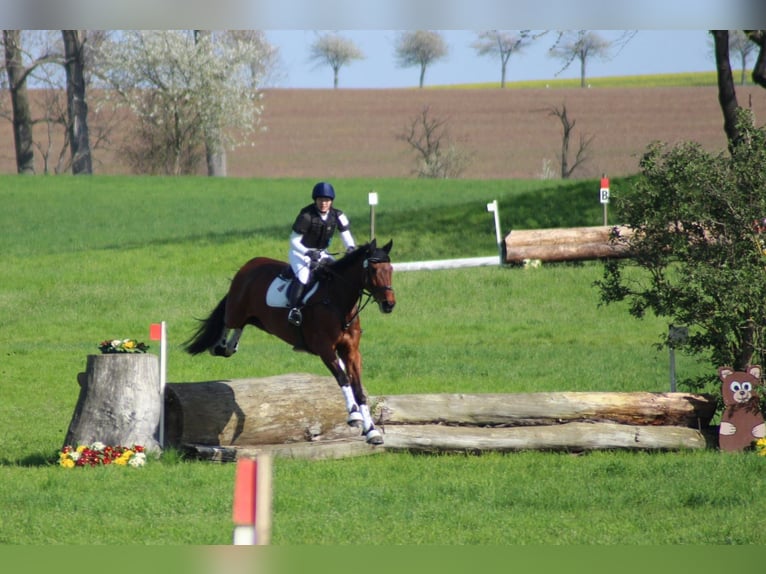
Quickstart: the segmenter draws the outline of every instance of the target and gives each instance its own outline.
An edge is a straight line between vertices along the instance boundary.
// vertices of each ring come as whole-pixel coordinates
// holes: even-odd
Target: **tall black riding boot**
[[[304,293],[305,287],[296,277],[291,284],[288,291],[288,306],[290,310],[288,314],[288,321],[295,326],[300,326],[302,322],[302,315],[299,303]]]

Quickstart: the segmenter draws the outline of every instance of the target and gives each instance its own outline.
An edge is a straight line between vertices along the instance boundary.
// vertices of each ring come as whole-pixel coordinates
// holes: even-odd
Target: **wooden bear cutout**
[[[735,371],[730,367],[719,367],[718,373],[722,383],[722,391],[724,406],[719,433],[719,446],[722,451],[734,451],[746,449],[752,445],[753,441],[766,436],[766,425],[760,409],[759,397],[755,389],[761,385],[761,367],[757,365],[751,365],[746,372]]]

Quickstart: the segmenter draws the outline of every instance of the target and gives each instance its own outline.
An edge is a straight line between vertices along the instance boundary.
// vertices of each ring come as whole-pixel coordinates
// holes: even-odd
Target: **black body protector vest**
[[[295,232],[302,235],[302,244],[309,249],[326,249],[329,245],[336,228],[341,232],[346,231],[349,227],[347,218],[343,216],[343,211],[331,207],[328,213],[326,219],[322,219],[315,205],[312,204],[305,207],[301,210],[294,223],[292,229]]]

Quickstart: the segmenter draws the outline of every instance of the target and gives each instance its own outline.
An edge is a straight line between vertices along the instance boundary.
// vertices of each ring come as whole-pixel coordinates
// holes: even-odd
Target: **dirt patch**
[[[395,137],[428,105],[432,115],[448,120],[450,134],[473,159],[462,177],[473,179],[540,178],[545,162],[558,175],[562,128],[559,119],[548,114],[548,108],[566,106],[569,119],[576,122],[571,147],[576,147],[580,136],[594,136],[590,161],[572,176],[589,179],[604,173],[614,176],[636,173],[640,156],[654,139],[668,142],[695,141],[711,152],[724,151],[726,143],[716,87],[682,87],[674,88],[523,89],[465,89],[317,90],[275,89],[265,91],[263,122],[267,130],[258,135],[253,146],[240,147],[228,155],[228,174],[237,177],[304,177],[329,179],[343,177],[411,177],[416,159],[408,145]],[[737,87],[739,103],[753,106],[759,126],[766,117],[766,90],[758,87]],[[14,173],[12,134],[8,122],[0,126],[0,172]],[[118,153],[103,151],[97,152],[97,173],[130,173]]]

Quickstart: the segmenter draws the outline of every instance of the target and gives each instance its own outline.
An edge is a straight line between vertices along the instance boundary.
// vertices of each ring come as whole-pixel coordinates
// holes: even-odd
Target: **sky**
[[[310,47],[319,34],[334,33],[352,41],[364,53],[365,59],[353,61],[339,70],[339,88],[391,88],[418,87],[419,67],[401,68],[396,65],[394,46],[399,30],[265,30],[267,41],[278,49],[279,61],[275,75],[268,80],[269,87],[292,88],[333,88],[333,75],[331,67],[309,61]],[[639,30],[623,48],[606,59],[595,59],[588,63],[586,74],[590,77],[712,71],[715,67],[707,30]],[[479,56],[471,46],[477,37],[478,30],[439,30],[448,46],[448,57],[432,64],[426,71],[425,86],[434,85],[500,82],[501,64],[499,56]],[[506,81],[579,78],[579,63],[575,62],[562,73],[562,62],[550,56],[548,51],[556,39],[556,31],[549,31],[521,53],[511,55],[507,65]],[[595,30],[605,40],[618,39],[624,32],[619,30]]]

